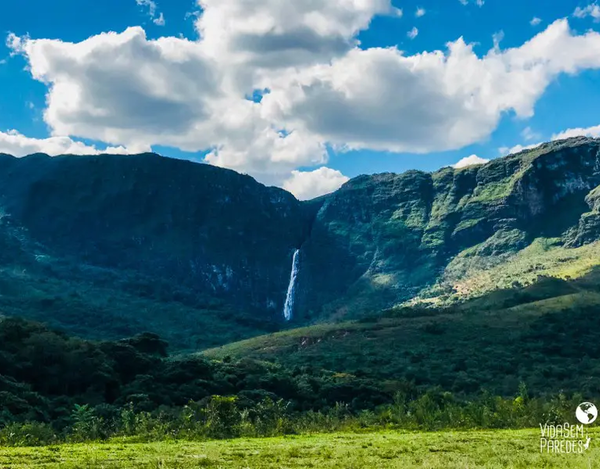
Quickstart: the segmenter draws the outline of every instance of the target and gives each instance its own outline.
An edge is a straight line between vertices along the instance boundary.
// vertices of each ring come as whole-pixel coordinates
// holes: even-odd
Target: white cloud
[[[522,137],[527,141],[537,140],[541,139],[541,135],[533,130],[531,127],[527,126],[521,133]]]
[[[593,32],[580,36],[573,36],[566,21],[558,21],[520,47],[502,51],[494,49],[480,59],[462,39],[450,44],[447,52],[436,51],[407,56],[395,49],[354,50],[328,65],[313,68],[298,76],[288,88],[274,89],[263,101],[265,113],[284,122],[291,127],[302,128],[320,136],[325,141],[350,148],[422,153],[455,149],[486,139],[497,126],[502,114],[512,111],[520,118],[531,117],[537,100],[552,80],[561,73],[575,73],[586,68],[600,68],[600,34]]]
[[[418,36],[419,32],[418,28],[417,27],[413,27],[407,34],[407,35],[410,39],[414,39]]]
[[[299,200],[308,200],[326,194],[333,192],[350,179],[345,176],[339,171],[324,167],[320,168],[310,172],[296,171],[292,171],[292,176],[283,182],[283,188],[295,195]]]
[[[121,34],[109,33],[96,36],[77,44],[56,41],[11,37],[11,45],[28,57],[33,77],[49,85],[48,104],[44,117],[56,135],[68,134],[117,144],[136,145],[142,143],[174,146],[190,151],[214,148],[206,158],[211,163],[248,172],[260,177],[264,174],[288,172],[299,166],[321,164],[326,161],[325,144],[314,135],[265,118],[262,106],[244,99],[254,88],[268,88],[272,79],[285,80],[287,66],[317,63],[349,50],[356,45],[355,35],[377,14],[400,15],[401,11],[392,7],[389,0],[343,0],[334,4],[325,0],[282,4],[279,0],[250,0],[256,8],[247,9],[247,0],[201,0],[202,13],[196,22],[202,41],[193,42],[175,38],[163,38],[150,42],[141,28],[131,28]],[[277,74],[273,74],[273,68],[282,70]],[[152,14],[157,9],[149,5]]]
[[[480,7],[484,6],[485,0],[474,0],[473,3]],[[469,0],[459,0],[461,4],[465,5],[465,6],[469,4]]]
[[[573,14],[574,17],[581,18],[592,17],[596,22],[600,21],[600,6],[597,2],[584,7],[577,7]]]
[[[198,0],[202,12],[195,25],[202,38],[203,47],[210,56],[233,65],[243,64],[261,68],[276,68],[312,64],[341,56],[357,45],[357,34],[368,27],[373,17],[377,15],[401,15],[401,11],[393,7],[390,0],[322,0],[300,1],[265,0]]]
[[[583,136],[596,138],[600,138],[600,125],[592,127],[586,128],[571,128],[559,133],[552,136],[552,140],[560,140],[579,136]]]
[[[470,166],[477,165],[481,165],[486,163],[490,161],[489,159],[484,159],[474,154],[467,157],[465,157],[460,160],[452,166],[456,169],[458,169]]]
[[[109,33],[98,35],[76,44],[53,40],[26,40],[21,42],[21,50],[29,60],[33,77],[49,86],[44,120],[51,126],[54,135],[71,135],[114,144],[155,144],[160,143],[185,146],[185,137],[196,130],[195,123],[203,120],[212,114],[212,100],[220,96],[219,77],[196,43],[174,38],[161,38],[155,41],[148,41],[142,28],[130,28],[121,34]],[[203,145],[210,146],[212,142],[206,139]]]
[[[529,145],[516,145],[512,147],[503,147],[499,148],[499,153],[502,155],[509,155],[522,152],[523,151],[533,149],[543,144],[542,143],[542,142],[538,143]]]
[[[530,25],[533,26],[538,26],[542,21],[539,17],[535,17],[530,21]]]
[[[556,134],[553,134],[551,140],[554,141],[583,136],[584,137],[600,138],[600,125],[587,128],[571,128]],[[543,144],[543,142],[527,145],[517,145],[513,147],[501,147],[499,150],[500,154],[505,155],[512,154],[535,148]],[[528,127],[522,132],[522,136],[527,140],[539,139],[540,135],[534,132]]]
[[[532,117],[536,102],[557,75],[600,67],[600,34],[592,31],[580,36],[571,32],[567,20],[557,21],[520,47],[501,50],[499,44],[481,57],[462,38],[448,44],[447,50],[406,55],[395,48],[357,49],[357,35],[378,14],[398,15],[388,0],[312,0],[308,2],[282,2],[278,0],[199,0],[203,10],[196,23],[201,38],[197,41],[168,37],[148,41],[142,28],[130,28],[122,33],[103,33],[76,44],[57,40],[8,37],[11,48],[27,57],[31,76],[49,86],[44,119],[56,136],[66,135],[130,147],[160,145],[177,147],[189,151],[210,150],[207,162],[247,172],[261,179],[279,178],[297,168],[327,164],[327,144],[343,150],[362,149],[423,153],[457,149],[490,137],[504,113],[514,112],[520,118]],[[268,90],[260,103],[245,99],[255,89]]]
[[[164,16],[162,12],[161,12],[158,17],[153,20],[153,23],[159,26],[164,26],[166,22]]]
[[[152,0],[136,0],[137,5],[145,9],[148,16],[152,19],[153,23],[159,26],[165,25],[165,21],[164,16],[162,12],[157,15],[158,11],[156,2]]]
[[[84,155],[105,154],[123,154],[140,153],[151,150],[147,147],[128,148],[122,147],[108,147],[104,149],[99,149],[94,146],[88,146],[81,142],[75,141],[68,137],[53,137],[42,139],[30,138],[25,136],[14,130],[10,130],[6,132],[0,132],[0,153],[6,153],[15,156],[20,157],[35,153],[45,153],[52,156],[64,154]]]
[[[420,7],[418,7],[415,13],[415,15],[417,18],[425,16],[426,12],[426,11],[424,8]]]

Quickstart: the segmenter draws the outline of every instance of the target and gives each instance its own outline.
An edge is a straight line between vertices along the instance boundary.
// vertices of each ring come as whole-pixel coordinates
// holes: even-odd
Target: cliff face
[[[261,311],[265,316],[276,315],[283,307],[292,253],[305,237],[308,224],[301,204],[290,194],[280,189],[264,187],[248,176],[206,165],[170,159],[151,154],[135,156],[61,157],[53,158],[43,155],[35,155],[21,159],[4,158],[0,164],[0,205],[13,224],[24,228],[30,238],[44,246],[50,255],[70,258],[76,262],[117,269],[137,271],[186,285],[201,293],[213,295],[245,309]]]
[[[544,145],[536,149],[493,161],[486,165],[459,169],[445,168],[433,174],[414,172],[359,177],[351,181],[327,199],[318,214],[310,237],[303,250],[303,267],[300,278],[301,303],[308,316],[319,315],[325,304],[325,315],[339,317],[384,307],[412,298],[441,279],[448,265],[457,255],[467,252],[481,264],[525,248],[536,238],[560,238],[559,244],[566,247],[577,246],[600,239],[600,142],[588,139],[574,139]]]
[[[34,155],[21,159],[0,154],[0,244],[7,247],[0,257],[2,268],[14,264],[31,271],[41,258],[110,269],[116,275],[134,273],[182,287],[199,295],[214,297],[258,320],[281,320],[294,250],[300,247],[295,322],[358,316],[439,290],[455,294],[458,287],[447,278],[468,277],[474,272],[510,262],[511,256],[527,251],[537,238],[547,239],[556,249],[575,250],[600,240],[600,140],[573,139],[546,145],[479,166],[460,169],[446,168],[434,173],[412,172],[357,177],[329,196],[302,204],[284,190],[265,187],[249,177],[211,166],[161,157],[157,155],[79,157]],[[498,285],[482,285],[490,290]]]

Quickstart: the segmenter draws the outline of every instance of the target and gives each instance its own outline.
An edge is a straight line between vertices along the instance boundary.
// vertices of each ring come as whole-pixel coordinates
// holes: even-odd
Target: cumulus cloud
[[[449,44],[447,52],[438,51],[406,56],[394,48],[361,50],[356,49],[327,65],[315,67],[296,77],[295,85],[284,89],[274,89],[263,101],[263,106],[268,114],[294,126],[304,128],[328,141],[353,149],[369,149],[419,153],[457,149],[487,138],[496,127],[502,115],[511,111],[521,118],[532,117],[535,104],[551,81],[561,73],[575,73],[586,68],[600,68],[600,34],[593,32],[578,36],[572,34],[566,21],[556,22],[521,47],[504,50],[493,49],[481,58],[474,53],[472,47],[461,39]]]
[[[460,160],[452,166],[456,169],[458,169],[470,166],[484,164],[490,161],[489,159],[484,159],[474,154],[467,157],[465,157]]]
[[[357,34],[368,27],[374,15],[401,15],[401,11],[393,7],[390,0],[342,0],[338,1],[320,0],[285,2],[278,0],[198,0],[202,11],[196,23],[204,48],[211,57],[234,64],[244,63],[257,67],[278,68],[310,64],[340,56],[357,45]]]
[[[10,45],[28,58],[33,78],[48,84],[49,90],[44,118],[56,135],[71,135],[124,145],[155,144],[174,146],[189,151],[212,149],[207,158],[211,163],[251,173],[281,173],[301,166],[322,164],[326,159],[325,144],[317,136],[266,118],[261,105],[244,99],[256,88],[267,89],[276,81],[285,87],[289,67],[308,66],[341,55],[357,45],[356,35],[378,14],[401,15],[388,0],[357,0],[297,2],[281,2],[277,0],[199,0],[202,11],[195,23],[202,39],[196,42],[172,37],[149,41],[141,28],[130,28],[121,34],[111,33],[98,35],[79,43],[11,37]]]
[[[295,195],[299,200],[308,200],[326,194],[333,192],[350,179],[345,176],[339,171],[326,167],[322,167],[313,171],[292,171],[292,176],[283,182],[283,188]]]
[[[75,141],[68,137],[54,137],[39,139],[26,137],[15,130],[10,130],[7,132],[0,132],[0,153],[5,153],[15,156],[20,157],[35,153],[45,153],[52,156],[64,154],[83,155],[108,154],[127,154],[147,152],[150,148],[141,147],[133,148],[126,148],[122,146],[116,147],[108,147],[104,149],[99,149],[94,146],[89,146],[81,142]]]
[[[425,16],[426,12],[426,11],[424,8],[420,7],[418,7],[415,13],[415,15],[417,18]]]
[[[209,150],[207,162],[252,174],[262,180],[289,173],[296,168],[326,165],[328,144],[340,151],[359,149],[422,153],[457,149],[488,138],[504,114],[513,113],[522,118],[532,117],[536,102],[556,76],[600,67],[600,34],[592,31],[582,35],[573,34],[566,20],[559,20],[521,46],[502,50],[498,44],[481,57],[461,38],[448,44],[445,50],[406,55],[395,48],[358,49],[357,36],[376,15],[399,15],[388,0],[356,0],[293,2],[274,0],[199,0],[202,11],[195,24],[201,37],[196,42],[170,36],[150,41],[141,28],[130,28],[121,33],[99,34],[77,44],[58,40],[9,37],[10,49],[27,57],[32,77],[48,85],[47,106],[43,117],[55,136],[66,135],[130,147],[161,145],[177,147],[187,151]],[[263,90],[260,102],[247,99],[256,90]]]
[[[218,76],[196,43],[176,38],[162,38],[155,41],[148,41],[143,30],[137,27],[128,29],[122,34],[108,33],[95,36],[76,44],[53,40],[26,40],[19,43],[19,48],[28,58],[33,77],[49,86],[44,119],[56,135],[72,135],[112,143],[126,144],[155,143],[177,144],[176,140],[184,140],[187,134],[195,131],[195,123],[205,121],[212,113],[212,100],[219,97]],[[203,141],[208,147],[211,141]]]
[[[577,7],[573,14],[574,17],[581,18],[592,17],[596,22],[600,21],[600,6],[597,2],[583,7]]]
[[[471,3],[473,3],[480,7],[484,6],[485,0],[471,0]],[[465,6],[469,4],[470,2],[470,0],[459,0],[461,4],[465,5]]]
[[[559,133],[552,136],[552,140],[560,140],[574,137],[583,136],[595,138],[600,138],[600,125],[592,127],[584,128],[571,128]]]
[[[534,17],[530,22],[531,27],[532,26],[536,26],[540,24],[541,24],[542,20],[538,17]]]

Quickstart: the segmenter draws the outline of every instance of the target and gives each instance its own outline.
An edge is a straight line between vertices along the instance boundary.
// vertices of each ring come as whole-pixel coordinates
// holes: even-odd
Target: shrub
[[[9,446],[39,446],[52,444],[57,442],[58,438],[53,428],[49,425],[45,423],[34,422],[18,423],[14,422],[0,429],[0,445]]]

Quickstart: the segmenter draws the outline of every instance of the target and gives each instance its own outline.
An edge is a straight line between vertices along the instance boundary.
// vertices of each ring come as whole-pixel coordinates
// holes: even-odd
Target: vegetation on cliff
[[[0,230],[1,260],[0,306],[5,314],[41,319],[83,337],[116,339],[148,330],[166,336],[173,348],[190,350],[215,346],[283,328],[283,308],[293,253],[300,247],[293,326],[357,318],[410,301],[446,306],[499,289],[531,284],[540,275],[569,279],[583,276],[600,263],[599,247],[600,140],[578,138],[548,144],[478,166],[425,173],[416,171],[357,177],[329,196],[302,203],[281,189],[264,187],[248,176],[207,165],[171,159],[150,154],[131,156],[49,157],[41,154],[19,159],[4,155],[0,158]]]

